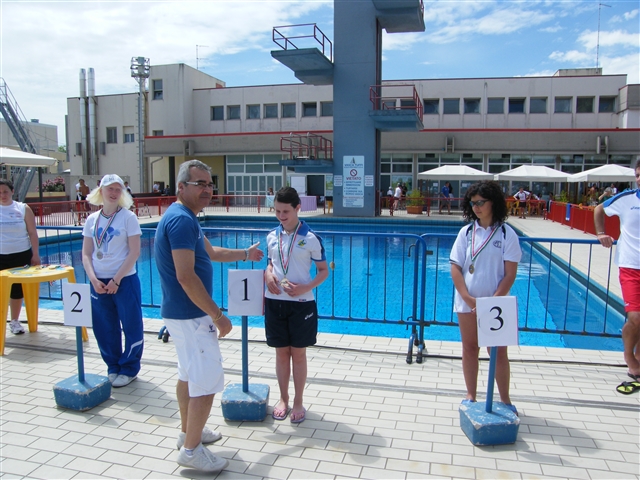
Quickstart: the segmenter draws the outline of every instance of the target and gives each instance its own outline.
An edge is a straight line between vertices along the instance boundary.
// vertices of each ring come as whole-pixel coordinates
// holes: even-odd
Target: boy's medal
[[[288,281],[286,277],[288,270],[291,255],[299,229],[302,223],[299,221],[294,231],[293,236],[290,242],[288,249],[286,262],[284,256],[284,251],[282,241],[282,232],[284,229],[282,227],[278,234],[279,246],[279,254],[282,267],[284,275],[284,278],[280,281],[280,285],[284,287],[288,285]]]

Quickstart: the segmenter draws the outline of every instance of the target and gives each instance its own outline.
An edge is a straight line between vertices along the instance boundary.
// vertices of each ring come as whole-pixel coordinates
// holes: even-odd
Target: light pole
[[[144,192],[147,184],[145,164],[144,163],[144,143],[145,129],[144,112],[146,85],[146,81],[150,74],[150,66],[149,59],[144,57],[133,57],[131,60],[131,76],[136,79],[139,85],[138,106],[138,138],[139,162],[140,192]]]

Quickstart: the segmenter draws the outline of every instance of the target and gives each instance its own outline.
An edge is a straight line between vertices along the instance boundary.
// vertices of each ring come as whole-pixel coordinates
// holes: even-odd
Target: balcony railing
[[[300,41],[307,43],[304,39],[313,39],[320,47],[322,53],[332,62],[332,43],[326,35],[319,29],[315,23],[303,24],[280,26],[273,27],[272,34],[272,41],[286,51],[292,49],[299,49]],[[305,33],[311,31],[311,33]]]

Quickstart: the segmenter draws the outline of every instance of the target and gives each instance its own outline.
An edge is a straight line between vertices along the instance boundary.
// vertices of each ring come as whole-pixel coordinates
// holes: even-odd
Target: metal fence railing
[[[430,327],[456,327],[458,322],[453,310],[454,289],[450,276],[449,253],[456,235],[448,234],[427,234],[421,235],[356,232],[318,231],[323,238],[328,262],[332,268],[330,278],[316,289],[320,319],[340,323],[340,332],[375,335],[382,329],[405,327],[410,337],[409,354],[413,345],[418,346],[418,358],[420,362],[426,333]],[[519,312],[519,330],[532,335],[545,334],[575,337],[573,345],[580,348],[582,338],[620,339],[624,318],[622,302],[610,289],[612,261],[610,250],[607,267],[594,268],[592,261],[593,247],[601,248],[597,241],[522,237],[521,242],[523,256],[511,294],[518,298]],[[81,256],[81,228],[63,228],[41,227],[45,232],[40,249],[43,263],[62,263],[75,267],[77,281],[86,282]],[[143,286],[143,307],[159,308],[162,299],[153,252],[154,229],[143,228],[142,252],[138,262],[138,270]],[[265,245],[267,230],[203,228],[213,247],[243,248],[258,241]],[[224,309],[227,305],[227,269],[264,269],[267,258],[261,262],[251,263],[214,264],[214,299]],[[41,298],[61,300],[60,286],[46,284],[41,287]]]

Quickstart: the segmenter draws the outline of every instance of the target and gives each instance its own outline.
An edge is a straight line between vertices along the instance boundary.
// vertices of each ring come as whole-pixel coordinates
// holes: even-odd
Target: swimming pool
[[[453,286],[450,279],[449,250],[462,223],[420,224],[416,222],[387,222],[346,219],[339,222],[313,218],[306,221],[323,236],[328,260],[336,265],[328,280],[316,290],[323,332],[379,336],[403,337],[410,328],[397,325],[420,317],[420,311],[424,310],[424,319],[432,325],[425,329],[425,339],[460,341],[455,316],[452,312]],[[621,340],[617,338],[625,317],[613,305],[608,305],[573,271],[563,269],[560,262],[550,261],[542,249],[532,248],[530,243],[523,241],[523,257],[512,293],[518,297],[519,307],[520,344],[530,345],[621,350]],[[276,224],[272,219],[262,218],[240,219],[217,217],[204,225],[215,229],[207,233],[212,245],[232,248],[245,247],[259,240],[264,247],[266,232]],[[138,267],[143,287],[143,302],[147,305],[160,305],[161,294],[152,252],[153,230],[144,230],[143,247]],[[79,240],[71,242],[72,247],[51,251],[56,245],[42,245],[41,252],[47,263],[67,263],[75,266],[78,281],[84,281]],[[226,281],[228,268],[265,268],[264,262],[253,264],[215,264],[214,298],[220,305],[226,305]],[[159,319],[159,309],[147,308],[144,316]],[[424,286],[416,273],[424,263],[426,273]],[[263,317],[250,318],[250,326],[263,326]],[[417,256],[418,250],[416,244],[425,245],[426,254]],[[601,331],[614,337],[593,336],[588,334]],[[541,333],[545,330],[560,333]]]

